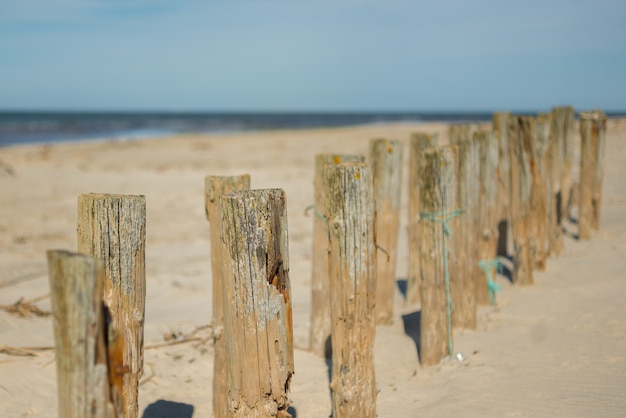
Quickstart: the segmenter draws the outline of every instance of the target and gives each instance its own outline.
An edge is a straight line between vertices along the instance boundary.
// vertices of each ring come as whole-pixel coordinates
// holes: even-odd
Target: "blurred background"
[[[0,0],[0,143],[50,140],[108,135],[143,136],[168,132],[240,130],[298,126],[315,127],[394,120],[451,119],[479,120],[495,110],[537,112],[561,104],[573,105],[577,110],[601,108],[609,113],[626,110],[626,2],[606,0],[542,1],[450,0],[433,2],[394,0],[383,1],[291,0],[175,1],[171,0],[39,0],[19,2]],[[117,117],[87,121],[85,112],[117,113]],[[342,114],[348,118],[312,120],[311,114]],[[272,118],[252,121],[250,115],[288,115],[288,121]],[[128,112],[152,116],[130,120],[119,116]],[[220,117],[224,114],[247,115],[236,120]],[[163,115],[174,113],[174,122]],[[214,114],[211,120],[196,117]],[[46,132],[45,137],[32,132]]]

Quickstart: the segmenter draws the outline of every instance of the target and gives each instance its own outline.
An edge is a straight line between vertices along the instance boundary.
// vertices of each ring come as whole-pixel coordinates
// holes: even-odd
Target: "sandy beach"
[[[0,305],[10,305],[22,298],[27,301],[48,295],[49,289],[45,252],[50,249],[76,250],[77,196],[83,193],[145,194],[147,204],[145,355],[144,375],[140,384],[140,409],[143,417],[212,417],[212,379],[213,351],[211,335],[211,277],[209,225],[204,212],[204,176],[250,174],[253,188],[282,188],[287,194],[290,272],[293,306],[295,371],[290,392],[294,418],[327,417],[331,412],[327,362],[308,352],[310,318],[312,234],[313,219],[304,211],[313,201],[314,155],[327,152],[367,155],[370,138],[396,138],[405,142],[404,174],[408,168],[409,133],[420,131],[439,133],[445,142],[448,127],[444,124],[403,124],[399,123],[342,128],[176,137],[146,140],[63,143],[0,148]],[[575,221],[566,223],[565,252],[557,258],[549,258],[546,272],[535,272],[534,287],[513,286],[502,276],[496,280],[502,288],[495,307],[480,307],[477,331],[455,330],[455,351],[463,354],[463,361],[449,361],[427,368],[420,367],[409,322],[418,307],[406,305],[400,292],[396,291],[394,324],[377,328],[375,352],[378,417],[626,417],[626,124],[626,119],[610,119],[607,130],[603,208],[600,230],[588,241],[577,241]],[[31,356],[0,354],[0,417],[56,417],[57,401],[54,351],[34,351]],[[0,344],[16,348],[53,346],[51,316],[23,316],[0,310]],[[407,192],[403,194],[397,278],[407,278]],[[33,303],[43,311],[50,311],[50,299],[45,297]],[[162,345],[189,336],[199,337],[183,344]],[[575,177],[580,163],[575,159]]]

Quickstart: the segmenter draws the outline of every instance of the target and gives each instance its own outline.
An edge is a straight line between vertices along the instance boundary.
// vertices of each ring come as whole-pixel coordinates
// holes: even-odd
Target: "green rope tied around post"
[[[326,217],[318,212],[314,204],[313,204],[306,207],[304,212],[305,216],[308,216],[308,214],[312,209],[314,214],[318,219],[319,219],[323,221],[327,221]]]
[[[491,268],[496,268],[499,273],[503,265],[500,260],[496,259],[486,259],[478,261],[478,266],[484,271],[486,275],[489,293],[490,303],[492,306],[495,305],[495,293],[501,290],[500,286],[496,284],[492,277]]]
[[[420,219],[441,223],[443,232],[443,245],[445,281],[446,301],[446,308],[447,330],[449,356],[453,357],[451,317],[452,307],[452,302],[450,294],[450,278],[448,262],[448,255],[449,249],[447,243],[447,238],[452,234],[448,223],[457,216],[461,215],[462,213],[461,209],[457,209],[450,212],[438,212],[432,213],[420,212]]]

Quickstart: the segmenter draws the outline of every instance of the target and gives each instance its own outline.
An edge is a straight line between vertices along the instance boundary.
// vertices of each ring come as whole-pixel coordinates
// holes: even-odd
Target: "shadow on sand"
[[[165,400],[159,400],[147,406],[143,413],[142,418],[192,418],[194,410],[194,406],[193,405]]]
[[[421,359],[421,345],[420,341],[421,325],[421,311],[417,311],[402,315],[402,319],[405,333],[408,336],[414,341],[416,348],[417,353],[419,358]]]

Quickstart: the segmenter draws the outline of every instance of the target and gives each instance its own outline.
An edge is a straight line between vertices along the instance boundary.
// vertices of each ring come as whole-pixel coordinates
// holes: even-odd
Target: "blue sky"
[[[626,110],[626,0],[463,1],[341,0],[176,0],[58,0],[0,0],[0,109],[89,110],[243,111],[426,110],[542,110],[558,104],[572,104],[578,109]]]

